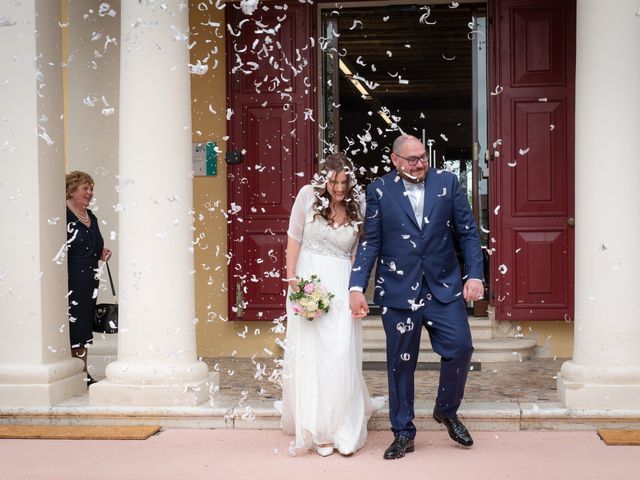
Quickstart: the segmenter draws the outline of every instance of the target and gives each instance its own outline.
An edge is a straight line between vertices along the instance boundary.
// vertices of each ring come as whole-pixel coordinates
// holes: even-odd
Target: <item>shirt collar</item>
[[[420,190],[424,190],[425,185],[424,181],[418,183],[414,183],[402,178],[403,183],[406,191]]]

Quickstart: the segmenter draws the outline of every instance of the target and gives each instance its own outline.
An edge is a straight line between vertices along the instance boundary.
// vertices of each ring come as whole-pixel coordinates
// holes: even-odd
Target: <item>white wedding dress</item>
[[[282,428],[286,433],[295,434],[295,448],[311,448],[315,445],[331,444],[341,453],[350,454],[362,447],[367,437],[367,423],[372,413],[384,403],[384,398],[370,399],[362,373],[362,320],[352,318],[350,311],[348,285],[351,269],[351,257],[357,242],[355,225],[331,227],[322,216],[313,216],[314,190],[308,185],[301,189],[293,206],[288,235],[302,243],[296,269],[297,277],[308,279],[313,274],[318,275],[323,286],[334,295],[328,313],[311,321],[294,314],[287,293],[287,326],[283,372],[283,400],[275,403],[282,416]]]

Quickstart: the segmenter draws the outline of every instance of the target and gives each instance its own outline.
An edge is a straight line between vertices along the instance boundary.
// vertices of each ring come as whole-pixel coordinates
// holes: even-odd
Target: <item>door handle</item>
[[[567,224],[572,227],[575,226],[575,221],[574,217],[569,217],[567,220]]]

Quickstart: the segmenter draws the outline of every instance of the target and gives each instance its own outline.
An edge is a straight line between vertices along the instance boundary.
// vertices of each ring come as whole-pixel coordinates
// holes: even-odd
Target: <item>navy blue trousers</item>
[[[433,350],[441,357],[440,375],[436,407],[445,417],[454,417],[462,400],[473,349],[469,324],[464,303],[462,297],[449,304],[442,303],[430,294],[428,288],[424,287],[418,298],[424,299],[424,305],[416,310],[404,309],[384,308],[382,316],[386,336],[389,401],[389,413],[393,434],[414,438],[417,432],[414,423],[414,375],[418,358],[421,334],[423,326],[428,331]]]

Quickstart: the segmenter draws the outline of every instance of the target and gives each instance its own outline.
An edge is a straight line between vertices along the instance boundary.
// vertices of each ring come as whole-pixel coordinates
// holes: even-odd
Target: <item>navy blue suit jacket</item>
[[[374,301],[377,305],[395,308],[410,308],[413,302],[419,303],[418,295],[425,279],[432,294],[441,302],[448,303],[462,297],[462,277],[454,246],[453,236],[455,231],[464,258],[466,273],[469,278],[483,279],[483,260],[477,227],[467,199],[461,189],[456,175],[449,172],[429,169],[425,182],[424,215],[423,229],[419,228],[409,199],[405,194],[404,184],[395,170],[373,181],[367,188],[367,196],[364,232],[359,244],[350,279],[350,287],[357,286],[366,289],[374,265],[377,261]]]

